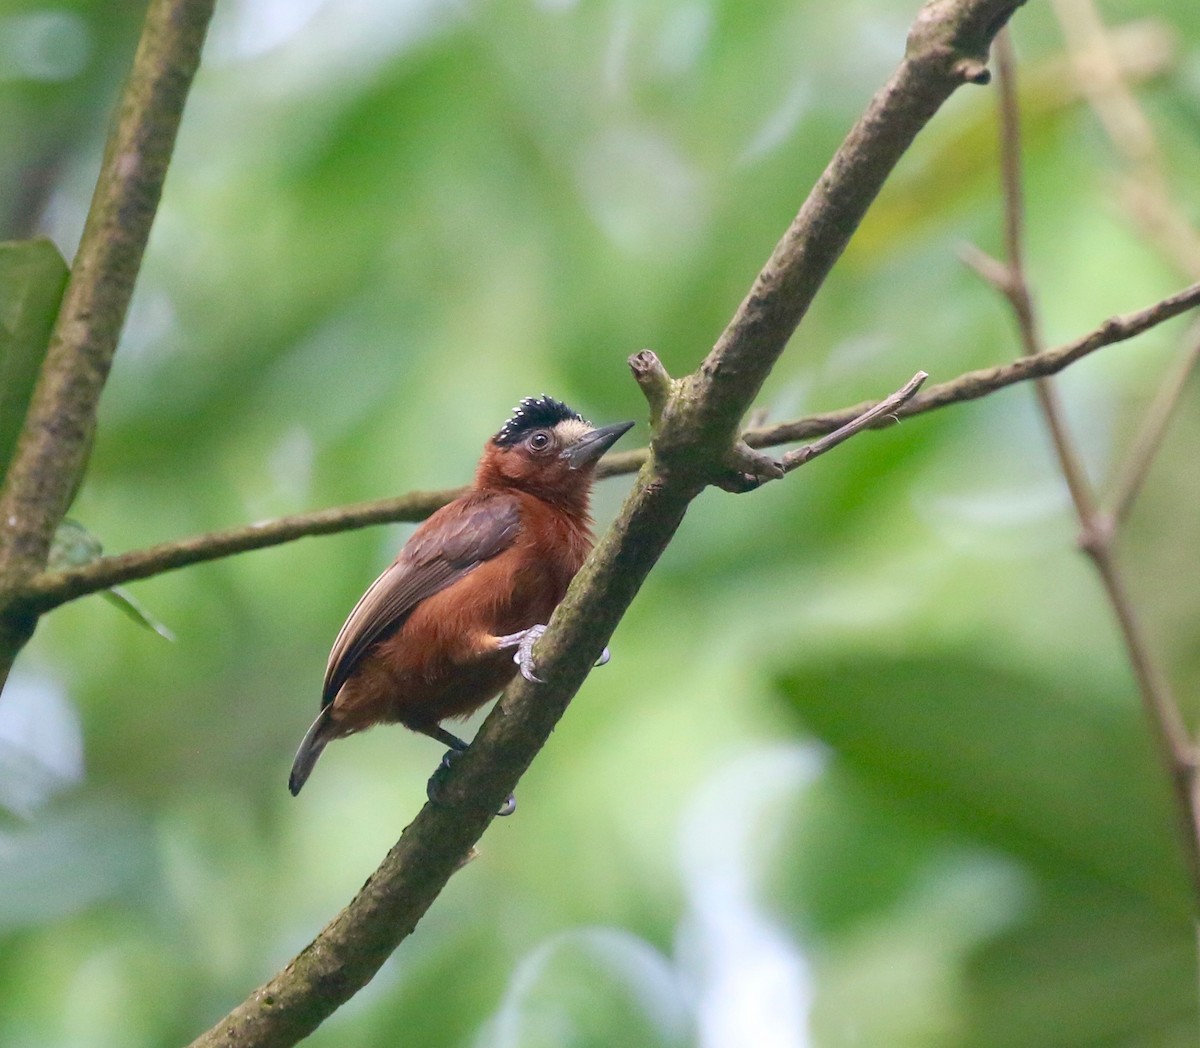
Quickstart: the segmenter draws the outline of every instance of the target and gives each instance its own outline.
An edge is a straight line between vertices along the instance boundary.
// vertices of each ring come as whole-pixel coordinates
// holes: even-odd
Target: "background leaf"
[[[67,266],[57,248],[48,239],[38,238],[33,241],[0,243],[0,483],[5,475],[19,436],[36,379],[46,352],[51,329],[57,314],[68,274]]]
[[[1186,914],[1189,909],[1165,779],[1136,713],[1114,695],[1081,691],[978,661],[974,652],[936,650],[921,657],[832,659],[807,664],[781,678],[781,689],[806,726],[834,749],[836,769],[822,802],[800,810],[783,866],[791,883],[784,896],[805,899],[827,950],[827,971],[814,1016],[826,1044],[852,1043],[911,1027],[912,1038],[889,1036],[889,1042],[1003,1046],[1027,1044],[1172,1043],[1196,1026],[1196,962]],[[857,1016],[849,1039],[838,1033],[852,1008]]]
[[[100,540],[77,521],[66,517],[56,529],[47,564],[52,569],[86,565],[100,557],[103,550]],[[102,592],[101,596],[134,622],[168,640],[174,641],[175,637],[168,627],[155,619],[138,599],[124,587],[117,586]]]

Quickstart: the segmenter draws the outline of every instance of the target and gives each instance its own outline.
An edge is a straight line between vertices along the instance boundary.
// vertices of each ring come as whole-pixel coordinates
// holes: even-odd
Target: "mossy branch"
[[[913,137],[964,79],[978,80],[993,35],[1019,5],[1019,0],[931,0],[923,9],[898,72],[878,95],[837,153],[726,332],[699,370],[671,389],[652,435],[652,451],[620,513],[572,584],[535,653],[544,684],[518,680],[498,702],[469,749],[447,774],[440,805],[426,805],[355,899],[286,968],[193,1043],[193,1048],[281,1048],[298,1042],[365,984],[415,925],[462,862],[550,734],[647,575],[675,533],[692,498],[721,474],[741,417],[885,178]]]

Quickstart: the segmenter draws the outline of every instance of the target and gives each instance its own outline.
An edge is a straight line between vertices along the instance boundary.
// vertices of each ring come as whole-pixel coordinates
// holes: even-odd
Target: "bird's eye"
[[[537,431],[529,439],[528,444],[532,451],[543,451],[550,445],[551,441],[550,435],[544,431]]]

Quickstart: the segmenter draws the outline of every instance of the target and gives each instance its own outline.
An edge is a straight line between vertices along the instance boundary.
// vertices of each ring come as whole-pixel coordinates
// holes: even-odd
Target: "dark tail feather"
[[[316,762],[327,743],[334,736],[328,731],[330,707],[326,706],[321,710],[304,737],[297,751],[289,777],[288,788],[293,796],[297,795],[309,776]]]

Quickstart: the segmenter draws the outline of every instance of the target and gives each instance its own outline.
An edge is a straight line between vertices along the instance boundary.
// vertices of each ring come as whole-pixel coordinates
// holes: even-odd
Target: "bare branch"
[[[935,1],[926,3],[909,33],[907,55],[888,84],[877,93],[817,183],[701,368],[685,380],[678,399],[694,405],[694,410],[678,412],[655,438],[655,453],[671,462],[677,448],[687,450],[674,465],[687,470],[687,458],[698,448],[713,452],[707,456],[710,470],[733,440],[744,410],[736,406],[752,400],[897,160],[948,95],[963,82],[985,83],[988,78],[986,63],[991,40],[1020,4],[1014,3],[955,4]],[[730,396],[709,397],[710,389],[728,388]],[[973,8],[964,20],[958,16]]]
[[[1174,202],[1154,129],[1128,83],[1131,73],[1123,53],[1123,36],[1105,26],[1092,0],[1054,0],[1053,7],[1065,37],[1076,80],[1128,171],[1122,198],[1153,243],[1189,277],[1200,276],[1200,236],[1187,213]],[[1125,520],[1159,447],[1174,407],[1193,370],[1200,364],[1200,333],[1192,332],[1193,344],[1176,369],[1169,372],[1152,402],[1142,428],[1129,451],[1129,458],[1119,467],[1112,497],[1114,524]]]
[[[331,534],[384,523],[421,521],[462,492],[462,488],[424,492],[418,491],[387,499],[293,515],[162,544],[122,554],[103,557],[89,563],[44,574],[33,579],[22,591],[24,605],[41,614],[60,604],[126,582],[139,580],[180,568],[244,552],[274,546],[308,536]]]
[[[790,472],[831,449],[865,429],[875,426],[888,419],[899,422],[895,413],[906,403],[913,398],[929,376],[926,372],[920,371],[904,386],[872,408],[820,440],[784,455],[782,462],[785,472]]]
[[[1101,512],[1051,386],[1043,379],[1036,387],[1081,529],[1080,545],[1094,563],[1118,623],[1127,654],[1176,795],[1182,838],[1189,865],[1196,902],[1200,905],[1200,817],[1196,805],[1196,753],[1166,675],[1152,654],[1113,553],[1114,520]],[[1031,296],[1022,265],[1022,222],[1019,124],[1015,60],[1008,32],[1002,32],[997,41],[997,61],[1000,83],[1001,166],[1005,206],[1005,224],[1008,265],[1007,296],[1015,314],[1024,351],[1031,356],[1040,352],[1040,340]]]
[[[1001,181],[1004,200],[1004,223],[1008,278],[1003,289],[1016,318],[1023,354],[1031,357],[1040,352],[1043,345],[1035,309],[1024,271],[1023,250],[1024,213],[1020,167],[1020,128],[1014,53],[1010,33],[1003,31],[997,38],[997,57],[1001,145],[1000,150]],[[1050,381],[1044,378],[1034,384],[1041,409],[1049,430],[1062,473],[1081,519],[1090,517],[1095,513],[1096,499],[1079,454],[1068,433],[1058,393]]]
[[[901,418],[910,417],[945,406],[981,398],[1016,383],[1054,374],[1104,346],[1127,340],[1200,305],[1200,286],[1200,282],[1142,310],[1112,317],[1088,333],[1059,347],[1000,366],[971,371],[951,380],[928,387],[896,412]],[[870,408],[874,402],[864,402],[852,407],[811,416],[796,422],[781,423],[743,434],[746,443],[753,447],[767,447],[830,433]]]
[[[1011,273],[1009,267],[970,242],[959,245],[958,253],[960,260],[985,282],[1007,298],[1011,292]]]

